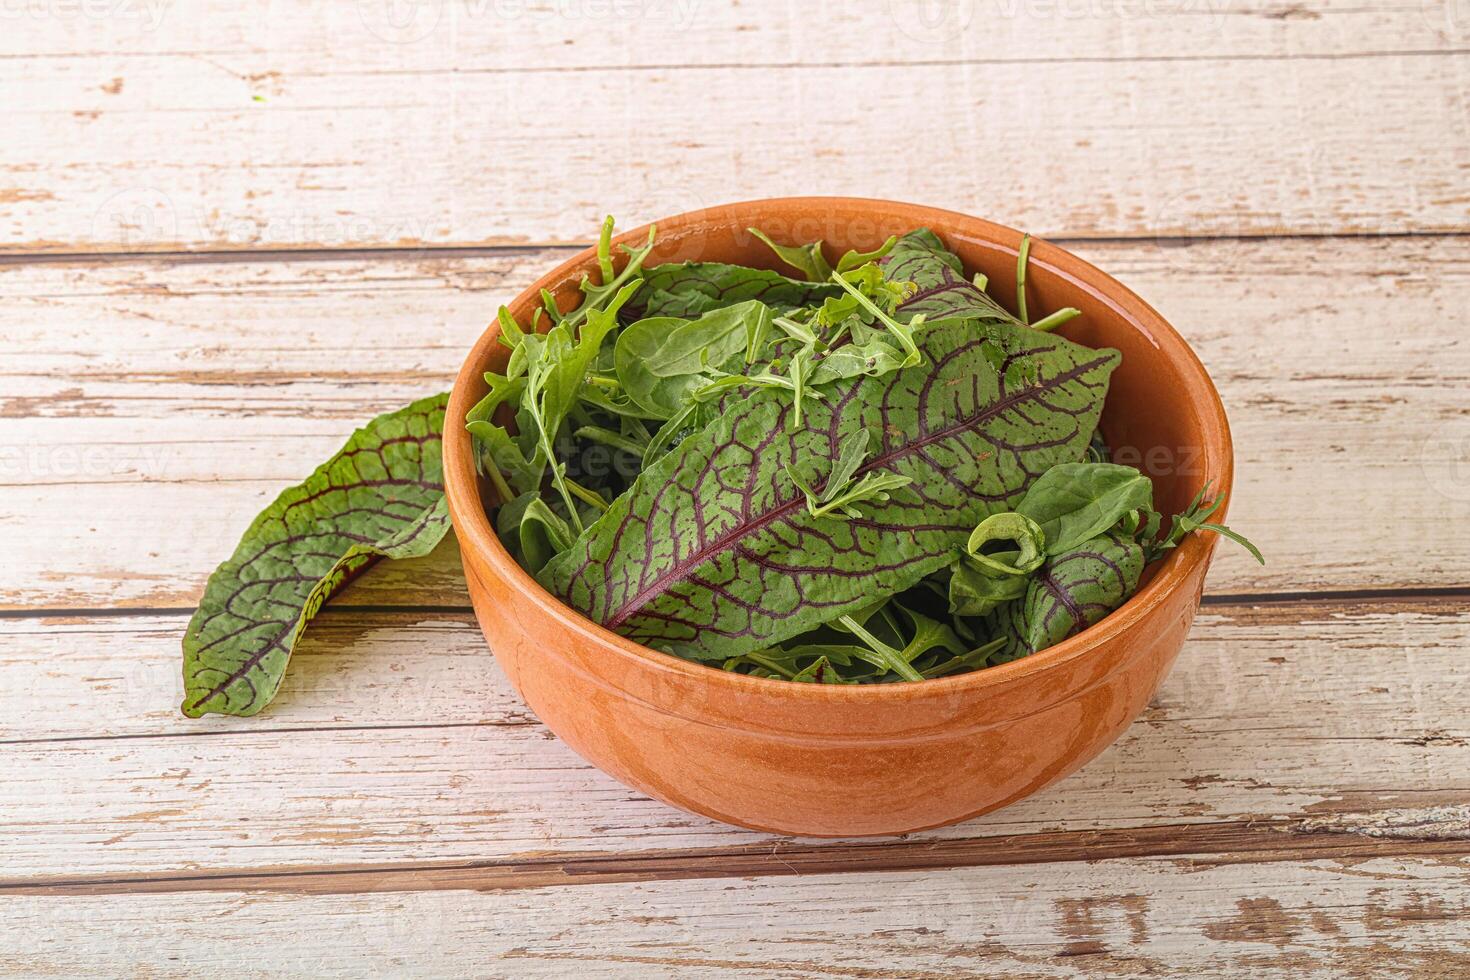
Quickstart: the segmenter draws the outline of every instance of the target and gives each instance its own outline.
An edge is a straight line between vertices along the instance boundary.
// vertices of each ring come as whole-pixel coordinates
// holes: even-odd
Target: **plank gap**
[[[162,874],[153,873],[0,880],[0,895],[107,895],[219,891],[267,892],[315,895],[452,890],[494,891],[576,885],[717,878],[791,877],[812,874],[848,874],[1173,857],[1187,859],[1190,871],[1226,864],[1420,857],[1454,858],[1470,855],[1470,839],[1392,839],[1351,830],[1315,830],[1307,820],[1261,820],[1047,833],[985,838],[826,844],[780,844],[637,853],[588,852],[480,862],[398,862],[352,866]]]
[[[1344,604],[1382,606],[1385,612],[1402,611],[1397,608],[1404,605],[1424,606],[1459,605],[1459,600],[1470,600],[1470,586],[1303,590],[1273,592],[1204,594],[1201,608],[1318,605]],[[76,608],[57,607],[0,609],[0,621],[53,619],[64,620],[191,616],[195,610],[192,606],[120,606],[112,607]],[[355,604],[350,601],[337,600],[317,613],[318,617],[369,614],[469,615],[474,612],[469,602],[461,604]],[[1375,610],[1353,609],[1358,612]]]
[[[426,258],[502,258],[526,255],[550,248],[572,253],[592,246],[595,242],[558,240],[530,241],[519,237],[514,242],[440,243],[409,247],[366,243],[340,248],[315,246],[254,248],[247,246],[217,248],[179,249],[163,246],[126,251],[40,248],[10,249],[0,245],[0,267],[51,264],[117,264],[164,261],[179,265],[215,263],[392,260],[410,260]],[[1207,232],[1191,235],[1156,234],[1047,236],[1045,240],[1060,246],[1152,243],[1174,249],[1223,243],[1252,243],[1288,241],[1459,239],[1470,236],[1470,227],[1456,229],[1303,231],[1279,230],[1254,234],[1214,234]]]

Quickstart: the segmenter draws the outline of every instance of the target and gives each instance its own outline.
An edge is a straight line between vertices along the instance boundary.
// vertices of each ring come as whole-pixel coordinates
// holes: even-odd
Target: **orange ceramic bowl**
[[[580,755],[620,781],[669,804],[733,824],[789,834],[823,836],[894,834],[961,821],[1020,800],[1079,768],[1115,740],[1150,701],[1182,646],[1199,602],[1213,544],[1212,536],[1193,535],[1153,568],[1137,595],[1100,623],[1030,658],[972,673],[924,682],[853,686],[799,684],[729,673],[642,647],[588,620],[543,590],[502,548],[486,515],[489,493],[476,474],[470,439],[460,422],[484,392],[483,372],[503,369],[507,353],[492,323],[468,356],[450,399],[443,443],[447,491],[473,605],[490,647],[529,707]],[[1211,379],[1183,339],[1156,312],[1120,283],[1060,248],[1037,241],[1029,253],[1028,304],[1032,317],[1069,305],[1084,312],[1060,331],[1080,343],[1121,349],[1124,361],[1113,375],[1101,426],[1119,461],[1132,463],[1154,477],[1158,510],[1178,512],[1203,484],[1229,492],[1233,459],[1227,420]],[[775,267],[768,249],[744,230],[756,225],[787,244],[824,238],[833,252],[876,248],[888,235],[927,225],[961,257],[968,271],[986,273],[1003,300],[1014,281],[1020,232],[961,214],[895,202],[840,198],[789,198],[735,204],[659,220],[657,245],[647,264],[696,259]],[[584,272],[596,272],[591,248],[547,274],[509,305],[514,316],[526,323],[544,286],[568,309]],[[646,227],[617,239],[631,244],[646,239]]]

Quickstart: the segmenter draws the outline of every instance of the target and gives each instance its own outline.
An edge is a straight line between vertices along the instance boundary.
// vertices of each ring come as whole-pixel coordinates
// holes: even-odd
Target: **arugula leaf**
[[[1132,467],[1108,463],[1075,462],[1056,465],[1046,472],[1033,484],[1017,508],[1017,512],[1036,522],[1044,533],[1047,554],[1055,555],[1070,550],[1113,527],[1128,513],[1151,507],[1153,487],[1148,477]]]
[[[907,323],[899,323],[876,303],[869,293],[889,288],[893,285],[878,271],[877,266],[865,266],[853,272],[840,275],[834,273],[833,278],[865,312],[885,327],[906,354],[899,367],[911,367],[921,363],[921,358],[914,337],[914,332],[924,321],[924,314],[914,314]],[[873,275],[866,277],[865,289],[858,284],[863,282],[862,274],[864,270],[872,270]]]
[[[855,505],[865,502],[886,503],[890,498],[888,491],[901,488],[912,482],[910,477],[892,473],[867,473],[855,481],[853,475],[866,456],[870,435],[867,429],[859,429],[843,439],[839,455],[820,492],[813,490],[788,464],[785,468],[786,475],[806,496],[808,512],[813,518],[829,515],[856,518],[862,516]]]
[[[848,251],[841,257],[835,269],[826,261],[821,240],[799,246],[783,246],[776,243],[763,232],[755,228],[748,228],[747,232],[755,236],[770,248],[783,262],[801,272],[806,280],[812,282],[824,282],[829,280],[834,272],[842,274],[883,258],[890,252],[898,241],[897,236],[891,236],[878,248],[870,252]]]
[[[639,285],[636,280],[623,286],[604,309],[578,310],[585,321],[574,337],[571,317],[562,318],[545,334],[527,334],[521,338],[514,354],[524,355],[525,384],[521,400],[521,411],[531,422],[530,433],[536,440],[532,467],[550,466],[552,477],[578,533],[582,530],[582,522],[565,477],[565,465],[557,461],[554,446],[563,423],[576,405],[587,374],[605,338],[617,326],[616,313],[623,302],[635,292]]]
[[[875,262],[885,257],[894,248],[898,241],[898,236],[891,236],[878,248],[869,252],[860,252],[856,250],[850,250],[841,257],[834,271],[841,274]]]
[[[1113,531],[1088,540],[1070,550],[1051,557],[1029,582],[1025,596],[998,607],[987,620],[988,634],[1005,640],[1005,644],[990,656],[990,663],[1005,663],[1049,647],[1097,622],[1124,603],[1136,590],[1144,565],[1143,548],[1130,537]]]
[[[753,235],[769,247],[782,261],[801,272],[805,280],[813,282],[824,282],[832,276],[833,270],[824,257],[820,241],[799,246],[787,246],[779,245],[757,228],[748,228],[747,232]]]
[[[425,555],[437,545],[450,526],[442,488],[440,445],[447,394],[440,394],[378,417],[352,435],[342,449],[299,485],[287,489],[251,523],[232,557],[212,574],[183,638],[184,714],[194,718],[209,712],[245,716],[260,712],[277,693],[294,645],[323,604],[349,581],[380,557],[401,558]]]
[[[911,665],[912,653],[907,649],[900,650],[880,640],[867,630],[864,624],[850,615],[842,615],[837,622],[841,628],[853,634],[862,642],[863,658],[868,660],[885,672],[893,672],[905,680],[918,681],[923,679],[922,675]]]
[[[615,272],[611,256],[611,239],[615,219],[610,215],[605,218],[600,231],[597,253],[601,282],[593,285],[589,276],[584,274],[579,286],[584,295],[583,302],[571,313],[563,317],[557,310],[553,297],[543,291],[544,308],[555,322],[574,328],[594,312],[609,309],[614,311],[626,301],[627,296],[621,295],[629,284],[635,284],[628,294],[636,293],[643,262],[654,246],[657,227],[650,225],[647,241],[641,249],[634,249],[626,245],[620,246],[629,257],[621,272]]]
[[[1160,519],[1159,515],[1150,510],[1148,523],[1140,532],[1146,543],[1148,561],[1152,562],[1177,546],[1184,536],[1196,530],[1206,530],[1228,538],[1243,546],[1261,565],[1265,565],[1264,557],[1257,547],[1243,536],[1224,525],[1208,522],[1208,518],[1222,507],[1226,496],[1222,493],[1210,499],[1206,499],[1210,489],[1207,483],[1196,495],[1184,512],[1173,517],[1169,534],[1160,541],[1153,541]]]
[[[926,365],[844,385],[810,406],[807,426],[795,431],[784,425],[792,407],[778,394],[762,390],[725,401],[716,419],[643,470],[629,491],[537,576],[544,586],[590,617],[637,641],[698,660],[723,659],[760,649],[850,612],[878,595],[895,594],[950,563],[980,518],[1012,506],[1034,479],[1053,464],[1081,456],[1094,428],[1118,352],[1093,350],[1016,326],[992,328],[992,339],[1004,345],[1011,359],[1035,366],[1035,382],[1016,388],[986,362],[973,320],[935,326],[921,336]],[[890,472],[914,481],[848,522],[810,516],[804,494],[779,477],[788,463],[808,484],[834,467],[845,437],[863,427],[881,437],[876,452],[854,474]]]

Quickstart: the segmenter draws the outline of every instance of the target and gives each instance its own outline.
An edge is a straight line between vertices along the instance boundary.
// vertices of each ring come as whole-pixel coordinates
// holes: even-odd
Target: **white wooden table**
[[[24,975],[796,976],[1446,974],[1470,972],[1470,237],[1470,10],[1463,0],[1130,0],[818,4],[673,0],[486,0],[230,3],[219,0],[12,0],[0,14],[0,845],[0,971]],[[812,842],[747,833],[662,807],[588,768],[527,713],[487,654],[469,610],[452,543],[427,560],[380,568],[356,583],[311,629],[275,705],[255,719],[181,718],[179,636],[207,575],[255,512],[372,415],[444,387],[495,307],[588,238],[605,211],[628,224],[721,201],[793,192],[902,198],[977,213],[1061,242],[1130,284],[1180,327],[1213,372],[1231,413],[1240,458],[1232,521],[1269,553],[1265,570],[1223,548],[1195,633],[1160,696],[1118,744],[1078,775],[990,818],[893,842]]]

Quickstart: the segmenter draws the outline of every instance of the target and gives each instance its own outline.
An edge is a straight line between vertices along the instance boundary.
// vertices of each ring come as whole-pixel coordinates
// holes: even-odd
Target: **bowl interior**
[[[1100,426],[1118,462],[1138,467],[1155,481],[1155,508],[1167,515],[1182,510],[1203,485],[1229,493],[1233,463],[1228,428],[1217,394],[1204,369],[1182,338],[1152,309],[1128,289],[1079,258],[1049,243],[1033,240],[1027,271],[1027,309],[1032,321],[1061,307],[1076,306],[1084,314],[1060,328],[1059,334],[1089,346],[1118,348],[1124,357],[1112,379]],[[928,226],[962,259],[967,274],[988,276],[990,294],[1014,313],[1019,231],[956,213],[892,202],[837,198],[789,198],[730,205],[660,220],[655,247],[645,264],[687,261],[725,262],[788,271],[747,228],[757,226],[785,245],[824,239],[830,262],[849,249],[872,250],[889,236]],[[455,421],[486,392],[483,372],[503,370],[508,354],[493,323],[467,359],[450,404],[445,436],[446,476],[452,500],[460,487],[476,486],[483,502],[494,503],[493,491],[473,470],[470,436]],[[596,255],[590,248],[549,273],[508,306],[517,319],[527,324],[545,288],[565,310],[576,305],[583,274],[596,274]],[[1156,568],[1124,610],[1171,577],[1179,579],[1184,565],[1208,560],[1211,545],[1194,536]],[[471,514],[474,546],[493,551],[497,567],[513,563],[490,531],[488,519]],[[965,678],[1043,662],[1039,659],[1065,647],[1074,651],[1107,620],[1045,652]],[[647,226],[617,236],[614,248],[619,267],[625,257],[617,245],[645,243]],[[458,508],[455,523],[462,539],[466,537]],[[670,658],[647,650],[648,657]]]

